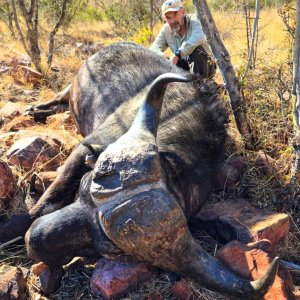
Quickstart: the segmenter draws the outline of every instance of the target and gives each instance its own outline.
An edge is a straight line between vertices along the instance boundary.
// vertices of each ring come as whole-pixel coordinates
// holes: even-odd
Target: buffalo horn
[[[185,247],[185,253],[181,257],[183,261],[179,264],[185,269],[179,273],[183,275],[191,278],[202,285],[210,289],[238,299],[260,299],[267,292],[274,282],[277,273],[279,262],[279,258],[275,257],[268,270],[263,277],[255,281],[250,281],[239,277],[225,268],[222,264],[211,256],[199,246],[194,240],[189,242],[190,246]]]
[[[130,129],[135,132],[140,129],[145,130],[153,134],[154,137],[156,137],[159,121],[163,99],[168,83],[173,82],[188,82],[189,79],[181,75],[173,73],[166,73],[157,77],[153,82],[150,87],[148,92],[145,97],[144,101],[143,101],[136,117]]]

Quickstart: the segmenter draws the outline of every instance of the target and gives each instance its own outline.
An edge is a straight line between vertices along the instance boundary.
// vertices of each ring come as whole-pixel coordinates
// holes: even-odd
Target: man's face
[[[165,21],[166,21],[172,30],[172,31],[179,32],[180,30],[184,25],[185,20],[184,22],[185,12],[186,14],[185,8],[183,8],[178,11],[172,12],[167,12],[164,16]]]

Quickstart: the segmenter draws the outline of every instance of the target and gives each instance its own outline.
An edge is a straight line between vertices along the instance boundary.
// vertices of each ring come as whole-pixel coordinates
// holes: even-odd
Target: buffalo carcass
[[[70,94],[70,108],[78,129],[85,138],[67,160],[58,177],[28,214],[16,216],[0,230],[0,237],[2,241],[20,233],[10,231],[13,221],[25,230],[35,220],[26,234],[25,239],[29,256],[43,261],[52,267],[68,263],[74,256],[99,254],[109,256],[124,254],[133,256],[156,266],[191,278],[208,288],[230,296],[242,299],[257,299],[267,292],[275,277],[279,259],[274,260],[269,270],[261,280],[251,282],[237,277],[204,251],[193,239],[188,229],[187,223],[190,217],[197,212],[209,197],[213,184],[214,175],[219,162],[223,160],[227,118],[225,110],[219,98],[216,85],[186,73],[170,63],[167,59],[133,43],[116,43],[101,50],[87,60],[72,83]]]

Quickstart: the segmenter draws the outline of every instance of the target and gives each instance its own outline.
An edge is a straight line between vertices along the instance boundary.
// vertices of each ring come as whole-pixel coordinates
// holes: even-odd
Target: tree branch
[[[247,65],[244,73],[242,77],[242,82],[246,77],[249,70],[252,62],[252,58],[254,58],[254,48],[256,39],[256,35],[259,17],[260,11],[260,1],[258,0],[256,0],[255,9],[255,15],[254,19],[252,32],[251,37],[251,43],[250,52],[249,50]]]

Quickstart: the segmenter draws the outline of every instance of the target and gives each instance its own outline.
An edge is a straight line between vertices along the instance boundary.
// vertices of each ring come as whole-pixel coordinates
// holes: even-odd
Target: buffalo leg
[[[38,218],[32,225],[25,235],[26,246],[28,254],[32,259],[41,260],[46,264],[50,266],[58,266],[66,264],[76,256],[101,256],[93,249],[92,244],[89,207],[83,207],[81,203],[77,201],[74,203],[50,214]]]
[[[85,164],[85,156],[91,153],[89,149],[81,144],[79,144],[66,161],[62,169],[53,183],[47,189],[33,208],[29,212],[18,214],[13,216],[5,223],[0,224],[0,243],[6,242],[18,236],[23,236],[35,219],[43,215],[50,213],[63,207],[73,202],[80,183],[80,181],[83,175],[91,169]]]

